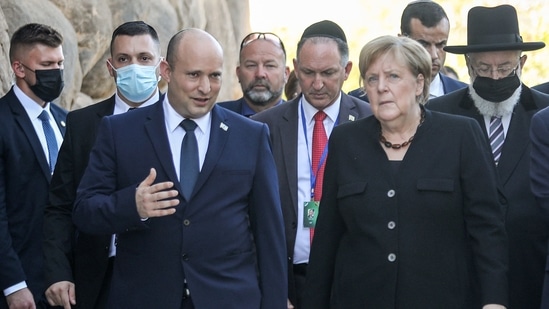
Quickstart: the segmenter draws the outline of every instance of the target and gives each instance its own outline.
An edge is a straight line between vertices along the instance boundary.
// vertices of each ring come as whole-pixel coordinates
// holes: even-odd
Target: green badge
[[[315,227],[319,209],[319,202],[317,201],[308,201],[304,203],[304,214],[303,223],[304,227],[309,228],[313,228]]]

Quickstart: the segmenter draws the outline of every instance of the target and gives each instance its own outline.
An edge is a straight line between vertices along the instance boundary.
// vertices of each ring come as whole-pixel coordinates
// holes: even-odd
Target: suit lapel
[[[208,147],[204,162],[193,191],[191,197],[195,195],[206,182],[219,160],[226,145],[231,129],[231,125],[227,119],[226,116],[227,111],[220,107],[214,105],[214,106],[211,112],[211,127]]]
[[[62,136],[64,136],[66,131],[66,114],[63,110],[52,103],[50,103],[50,112],[51,112],[60,131]]]
[[[176,186],[179,192],[181,192],[180,182],[175,171],[168,138],[167,135],[162,102],[158,102],[151,110],[145,123],[145,129],[152,144],[153,148],[164,171],[168,177]]]
[[[297,157],[298,139],[300,120],[298,117],[298,110],[300,99],[299,97],[285,104],[291,104],[282,116],[282,123],[279,127],[279,139],[278,143],[282,149],[283,159],[283,169],[285,173],[287,183],[289,186],[289,190],[296,218],[297,216],[297,188],[298,184],[297,177]]]
[[[524,87],[521,95],[520,102],[515,106],[509,126],[508,134],[505,138],[500,161],[497,167],[501,181],[505,184],[508,180],[516,166],[520,162],[522,157],[527,156],[526,152],[530,143],[529,132],[531,118],[538,109],[531,107],[535,107],[535,103],[528,88]]]
[[[352,101],[349,96],[343,93],[342,93],[339,112],[338,121],[340,124],[357,120],[359,117],[358,113],[356,109],[356,106]]]
[[[21,128],[27,138],[32,149],[39,163],[42,172],[45,176],[48,181],[51,179],[51,174],[49,166],[45,154],[43,150],[39,139],[30,119],[29,118],[22,105],[13,91],[13,87],[8,94],[8,95],[12,97],[8,99],[7,102],[9,104],[14,116],[15,120]]]

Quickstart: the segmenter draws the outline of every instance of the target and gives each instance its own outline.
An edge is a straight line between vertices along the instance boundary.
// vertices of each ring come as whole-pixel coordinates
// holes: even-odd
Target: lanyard
[[[315,171],[313,165],[312,167],[312,162],[311,157],[308,151],[309,147],[308,144],[307,125],[304,113],[303,102],[301,102],[301,117],[304,135],[307,148],[307,152],[309,161],[310,171],[311,193],[311,199],[315,198],[314,197],[314,190],[316,183],[317,175],[325,161],[327,156],[328,150],[328,144],[327,142],[324,148],[321,157]],[[339,116],[334,123],[334,127],[337,126],[339,120]]]

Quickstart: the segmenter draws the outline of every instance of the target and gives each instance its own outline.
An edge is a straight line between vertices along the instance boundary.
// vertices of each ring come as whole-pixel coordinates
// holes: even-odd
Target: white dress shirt
[[[319,111],[308,102],[302,95],[298,112],[298,140],[297,155],[298,163],[297,174],[298,182],[298,189],[297,193],[298,197],[297,231],[294,249],[294,264],[308,263],[310,250],[310,229],[303,226],[304,203],[311,200],[311,182],[312,144],[312,138],[314,126],[314,115]],[[338,117],[340,108],[341,93],[334,103],[323,110],[328,115],[323,122],[328,138],[333,129]],[[306,122],[307,139],[305,139],[301,113],[303,110]],[[319,212],[322,208],[322,205],[320,205]]]

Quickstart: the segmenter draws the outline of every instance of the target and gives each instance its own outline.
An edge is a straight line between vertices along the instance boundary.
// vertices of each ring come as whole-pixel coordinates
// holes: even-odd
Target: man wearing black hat
[[[470,86],[439,98],[432,99],[427,105],[429,109],[476,118],[484,131],[491,146],[498,173],[498,186],[501,202],[504,210],[509,242],[509,308],[540,308],[540,303],[547,249],[548,230],[541,211],[530,188],[529,172],[531,143],[528,137],[531,118],[539,110],[549,105],[549,96],[529,88],[521,83],[520,79],[527,56],[521,55],[522,51],[538,50],[546,45],[542,42],[523,42],[520,36],[516,10],[512,6],[504,5],[492,8],[475,7],[470,10],[468,16],[468,46],[448,46],[444,48],[449,53],[464,54],[471,81]]]
[[[314,224],[318,213],[322,182],[327,151],[327,140],[334,126],[371,115],[370,107],[367,103],[342,93],[341,88],[352,68],[352,64],[349,60],[349,51],[345,35],[342,29],[332,21],[324,20],[311,25],[304,32],[298,44],[294,68],[303,94],[288,102],[252,116],[253,119],[267,123],[270,129],[272,148],[278,173],[281,203],[284,217],[289,266],[289,308],[299,308],[309,256],[310,245],[314,232]],[[310,218],[306,215],[315,213]]]

